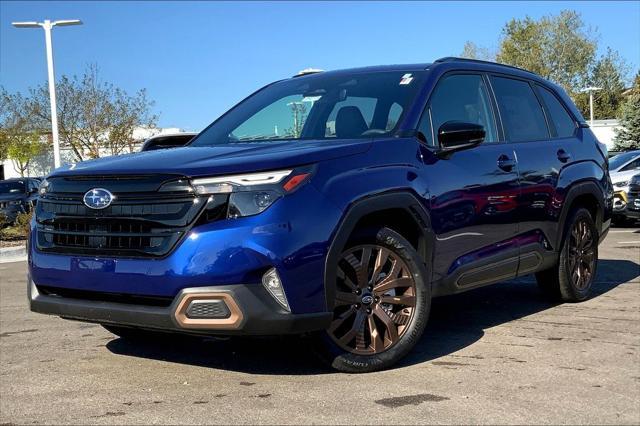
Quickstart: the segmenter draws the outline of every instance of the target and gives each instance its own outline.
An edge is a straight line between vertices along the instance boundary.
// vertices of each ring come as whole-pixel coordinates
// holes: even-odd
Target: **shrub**
[[[0,227],[0,240],[10,241],[23,240],[27,238],[29,233],[30,227],[30,223],[32,216],[32,212],[18,214],[15,221],[12,225],[8,226],[4,226]]]

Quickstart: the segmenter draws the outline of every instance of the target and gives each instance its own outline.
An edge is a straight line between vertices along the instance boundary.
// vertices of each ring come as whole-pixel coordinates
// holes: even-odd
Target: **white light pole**
[[[593,97],[593,93],[596,91],[602,90],[602,88],[600,87],[587,87],[583,89],[581,89],[581,92],[588,92],[589,94],[590,116],[590,126],[593,126],[594,118]]]
[[[44,20],[44,22],[13,22],[12,25],[18,28],[35,28],[40,27],[44,29],[45,35],[46,50],[48,71],[48,82],[50,99],[52,134],[54,153],[54,169],[61,166],[58,127],[56,100],[54,68],[51,35],[51,29],[55,26],[62,26],[79,25],[83,23],[79,20],[60,20],[56,21]]]

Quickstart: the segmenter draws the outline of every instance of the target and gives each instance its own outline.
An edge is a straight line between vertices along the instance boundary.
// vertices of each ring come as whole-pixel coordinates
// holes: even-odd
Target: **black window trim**
[[[569,136],[558,136],[558,130],[554,121],[552,118],[548,122],[550,130],[552,125],[555,132],[555,136],[551,134],[550,140],[555,140],[572,138],[576,137],[577,130],[580,126],[571,112],[567,107],[565,103],[558,95],[555,90],[539,82],[533,82],[534,90],[540,101],[546,114],[551,115],[551,114],[547,112],[549,108],[544,101],[540,90],[547,90],[553,96],[554,96],[559,103],[565,111],[573,123],[574,127],[573,133]]]
[[[488,78],[490,81],[492,77],[505,78],[524,82],[528,84],[538,102],[543,114],[547,130],[547,137],[544,139],[535,139],[519,141],[515,141],[507,140],[507,133],[506,128],[501,119],[501,123],[503,130],[506,143],[527,143],[553,140],[551,134],[551,130],[545,107],[534,87],[537,82],[524,78],[510,74],[495,72],[487,72]],[[498,106],[497,95],[495,98],[496,106]]]
[[[501,144],[505,142],[504,137],[499,119],[499,111],[493,95],[493,91],[488,81],[489,80],[486,71],[466,69],[457,69],[448,71],[439,76],[437,80],[434,84],[425,103],[421,114],[416,126],[416,134],[427,112],[429,115],[429,122],[431,131],[431,135],[434,145],[432,146],[418,138],[421,144],[431,150],[439,150],[439,145],[434,128],[431,114],[430,103],[435,92],[441,81],[453,75],[479,75],[485,87],[486,94],[489,101],[491,111],[493,118],[497,140],[493,142],[483,142],[478,146]]]

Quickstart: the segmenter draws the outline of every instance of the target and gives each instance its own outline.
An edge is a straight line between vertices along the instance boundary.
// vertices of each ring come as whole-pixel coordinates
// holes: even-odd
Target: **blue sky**
[[[141,88],[147,88],[163,127],[174,126],[192,130],[200,130],[231,106],[257,88],[271,81],[289,76],[304,68],[338,69],[356,66],[392,63],[428,62],[439,57],[460,54],[466,39],[495,50],[503,24],[513,17],[520,18],[529,15],[535,18],[569,8],[581,12],[585,22],[598,31],[601,51],[610,46],[620,52],[636,72],[640,66],[640,2],[405,2],[245,2],[241,3],[213,2],[0,2],[0,84],[10,91],[22,91],[46,81],[46,69],[43,30],[13,28],[10,23],[17,20],[82,19],[84,26],[53,29],[56,74],[81,74],[87,64],[98,63],[103,79],[132,92]]]

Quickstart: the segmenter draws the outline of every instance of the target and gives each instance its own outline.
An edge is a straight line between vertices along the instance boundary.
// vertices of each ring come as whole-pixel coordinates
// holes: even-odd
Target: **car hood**
[[[209,147],[184,147],[143,152],[85,161],[57,169],[51,176],[89,175],[150,174],[160,173],[167,174],[177,174],[190,177],[267,170],[291,167],[362,153],[368,150],[372,141],[368,139],[328,141],[324,140],[249,143],[228,144]]]

